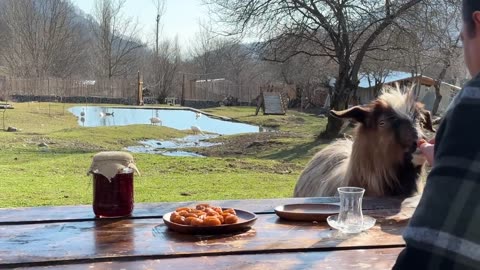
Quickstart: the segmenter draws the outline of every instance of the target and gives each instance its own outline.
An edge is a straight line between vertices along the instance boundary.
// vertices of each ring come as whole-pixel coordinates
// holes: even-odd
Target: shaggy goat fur
[[[425,161],[416,148],[416,143],[419,137],[424,137],[421,127],[434,131],[431,126],[430,115],[420,104],[416,103],[411,89],[403,93],[397,88],[386,88],[378,99],[366,106],[359,106],[340,112],[332,111],[333,115],[342,118],[353,118],[359,122],[356,128],[356,133],[354,141],[346,139],[336,141],[316,154],[303,171],[295,188],[294,197],[335,196],[338,187],[345,186],[354,186],[366,188],[365,196],[410,196],[421,190],[419,177],[422,172]]]

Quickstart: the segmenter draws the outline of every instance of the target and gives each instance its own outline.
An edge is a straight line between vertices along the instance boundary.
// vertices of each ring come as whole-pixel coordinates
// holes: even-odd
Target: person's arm
[[[439,128],[436,139],[433,168],[429,176],[420,202],[410,222],[403,235],[406,242],[406,247],[399,256],[393,269],[478,269],[480,265],[480,128],[480,99],[464,99],[451,110]]]

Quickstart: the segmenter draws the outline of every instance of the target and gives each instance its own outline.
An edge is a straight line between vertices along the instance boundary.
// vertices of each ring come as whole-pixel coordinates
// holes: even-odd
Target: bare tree
[[[403,67],[403,69],[410,71],[413,77],[417,77],[422,76],[426,73],[426,69],[433,65],[433,60],[431,56],[433,53],[433,49],[431,44],[429,44],[429,39],[423,30],[424,25],[417,23],[413,18],[412,21],[416,24],[410,24],[407,28],[403,28],[402,32],[406,35],[402,35],[405,37],[404,42],[399,46],[403,46],[405,50],[400,52],[397,56],[399,66]],[[416,91],[421,86],[417,81],[416,86]],[[422,15],[418,15],[417,17]]]
[[[436,115],[442,98],[440,90],[441,84],[445,77],[449,68],[451,67],[453,59],[458,58],[460,54],[459,45],[460,40],[459,37],[461,17],[461,3],[453,0],[430,0],[429,3],[431,17],[428,21],[427,28],[432,40],[436,45],[438,52],[438,59],[441,64],[441,68],[436,80],[434,87],[435,89],[435,99],[432,110],[432,114]]]
[[[178,42],[178,36],[172,41],[166,40],[161,43],[159,48],[160,52],[157,57],[155,61],[156,68],[157,72],[155,73],[156,83],[159,84],[155,87],[159,89],[158,97],[159,103],[164,103],[166,97],[172,93],[174,89],[175,79],[177,78],[177,74],[181,61],[180,52],[180,48]]]
[[[228,27],[228,34],[240,34],[253,33],[263,38],[272,53],[267,57],[276,61],[283,61],[297,54],[306,54],[312,56],[328,56],[338,63],[338,70],[335,90],[331,98],[331,109],[346,109],[351,94],[358,84],[358,76],[365,54],[369,51],[376,50],[379,46],[373,46],[377,37],[400,16],[422,0],[384,1],[372,0],[368,1],[346,0],[342,1],[332,0],[247,0],[203,0],[212,7],[212,12],[217,16],[216,20]],[[330,138],[337,136],[342,126],[342,121],[330,116],[328,122],[326,130],[322,133],[323,137]]]
[[[250,97],[256,96],[257,89],[261,81],[260,77],[261,73],[257,72],[260,61],[255,58],[255,54],[250,44],[243,44],[240,39],[233,37],[226,37],[218,35],[214,30],[213,25],[209,22],[200,22],[200,29],[192,43],[193,45],[190,49],[191,63],[194,67],[195,72],[198,78],[207,80],[221,77],[233,82],[233,91],[229,93],[238,98],[249,96]]]
[[[246,91],[250,91],[250,88],[255,87],[250,83],[257,75],[253,70],[256,63],[252,59],[252,52],[248,44],[243,44],[237,39],[228,39],[225,38],[221,39],[217,39],[217,48],[213,55],[216,57],[217,66],[221,67],[224,72],[224,76],[235,84],[235,91],[238,97],[244,96]]]
[[[324,100],[329,93],[327,85],[329,80],[335,72],[336,65],[332,64],[330,59],[326,57],[310,57],[307,55],[297,55],[281,63],[276,63],[279,67],[279,71],[280,80],[287,84],[295,85],[296,89],[296,98],[293,98],[290,103],[291,106],[300,106],[301,110],[310,106],[324,106]]]
[[[96,0],[95,4],[94,17],[92,25],[98,57],[97,56],[99,70],[97,74],[104,78],[111,78],[117,76],[126,75],[133,72],[127,69],[136,62],[136,51],[143,46],[135,34],[138,32],[138,24],[130,18],[124,17],[122,13],[122,9],[126,0]]]
[[[148,81],[151,84],[146,86],[152,89],[154,94],[160,103],[164,103],[166,98],[174,91],[177,74],[181,62],[180,49],[178,41],[178,37],[176,37],[172,40],[164,38],[161,38],[161,20],[166,10],[165,0],[152,0],[156,10],[155,27],[155,32],[153,54],[149,63],[150,64],[149,68],[152,72],[146,72],[150,73]]]
[[[223,72],[219,68],[219,64],[220,60],[218,56],[218,49],[220,46],[220,41],[214,34],[211,23],[199,22],[200,28],[191,44],[193,44],[190,50],[190,54],[197,68],[198,72],[202,74],[206,80],[213,78],[217,76]]]
[[[48,76],[66,77],[74,74],[77,64],[81,62],[85,52],[83,38],[78,34],[79,30],[75,18],[74,10],[68,1],[54,0],[35,1],[31,0],[5,0],[2,4],[1,19],[7,32],[5,38],[3,50],[3,59],[12,74],[19,76],[33,76],[37,77]]]
[[[363,61],[361,70],[362,74],[362,78],[368,82],[369,87],[373,89],[374,97],[378,97],[385,81],[385,80],[393,71],[405,69],[405,55],[410,56],[408,52],[416,51],[411,42],[410,43],[411,35],[410,30],[403,25],[403,19],[398,20],[386,28],[388,29],[380,34],[372,45],[376,47],[376,49],[367,52]],[[408,14],[415,13],[416,6],[409,10]],[[356,91],[354,89],[354,96],[356,95]],[[414,65],[418,62],[413,61]]]
[[[165,0],[152,0],[155,7],[157,13],[156,17],[155,40],[155,53],[156,57],[158,57],[159,47],[159,40],[160,42],[159,35],[161,30],[160,27],[161,27],[160,22],[165,12]]]
[[[460,10],[460,2],[453,0],[425,0],[413,8],[396,24],[398,35],[403,37],[396,43],[405,49],[393,57],[399,59],[398,64],[409,70],[415,75],[426,75],[435,78],[435,100],[432,113],[436,113],[442,98],[440,90],[441,83],[445,80],[451,67],[460,57],[461,51],[459,48],[459,36],[461,19]],[[416,84],[419,89],[421,84],[418,81]]]

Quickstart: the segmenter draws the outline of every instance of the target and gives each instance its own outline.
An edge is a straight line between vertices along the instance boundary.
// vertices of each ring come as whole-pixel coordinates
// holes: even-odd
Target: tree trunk
[[[353,88],[343,88],[341,85],[339,86],[336,85],[334,93],[331,97],[330,108],[332,110],[344,110],[348,108],[348,102],[350,93],[353,91]],[[332,139],[337,138],[342,128],[343,124],[343,120],[335,117],[330,114],[329,113],[327,126],[325,130],[318,137],[318,139]]]
[[[157,98],[157,100],[159,103],[160,104],[165,104],[166,102],[167,95],[165,91],[161,91]]]
[[[341,130],[343,125],[343,120],[336,118],[329,114],[328,119],[327,127],[326,128],[318,137],[318,139],[333,139],[337,137]]]
[[[378,98],[383,87],[383,84],[381,80],[376,80],[375,83],[375,85],[373,89],[374,91],[374,97],[377,98]]]
[[[441,84],[443,80],[445,77],[447,71],[450,66],[450,62],[449,55],[444,61],[444,65],[434,85],[435,91],[435,100],[432,109],[431,113],[432,115],[436,115],[438,111],[439,106],[442,99],[441,91]]]
[[[330,97],[330,110],[344,110],[348,108],[348,102],[352,93],[358,86],[358,82],[353,83],[356,81],[357,75],[355,74],[352,79],[351,72],[348,72],[352,69],[347,66],[341,66],[339,74],[335,83],[334,90]],[[342,128],[343,124],[343,120],[335,117],[329,114],[328,118],[328,122],[326,128],[318,137],[318,139],[332,139],[337,138]]]
[[[432,109],[432,115],[436,115],[437,114],[440,103],[443,97],[441,94],[440,89],[440,85],[439,83],[435,83],[435,100]]]
[[[441,84],[445,77],[448,69],[450,68],[451,64],[451,59],[455,51],[455,49],[460,41],[460,37],[457,37],[457,38],[454,44],[450,47],[443,60],[444,65],[436,81],[434,86],[435,88],[435,99],[433,107],[431,113],[432,115],[436,115],[438,111],[439,106],[442,99],[442,96],[440,91],[441,89]]]

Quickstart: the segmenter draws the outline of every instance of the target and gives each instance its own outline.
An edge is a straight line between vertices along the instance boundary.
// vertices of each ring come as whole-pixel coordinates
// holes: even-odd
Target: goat
[[[355,131],[354,140],[346,139],[338,140],[317,153],[307,165],[301,174],[294,189],[294,197],[335,196],[338,187],[345,186],[355,186],[365,188],[365,195],[374,197],[393,196],[401,196],[408,197],[420,192],[422,188],[420,178],[426,161],[417,148],[417,140],[425,137],[422,129],[435,132],[432,125],[430,112],[423,108],[423,104],[416,102],[412,91],[410,88],[403,94],[397,84],[397,88],[384,88],[380,97],[365,106],[356,106],[343,111],[331,111],[332,116],[344,119],[352,119],[358,122]]]

